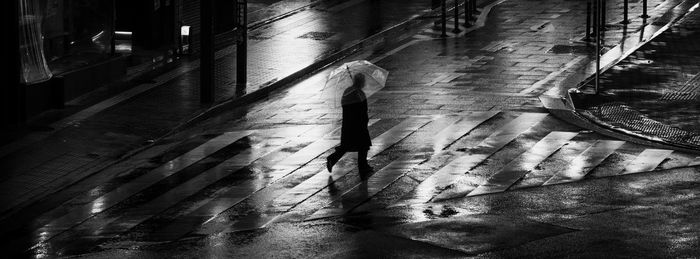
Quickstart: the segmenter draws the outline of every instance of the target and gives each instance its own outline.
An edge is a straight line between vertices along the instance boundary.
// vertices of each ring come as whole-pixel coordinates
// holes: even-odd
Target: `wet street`
[[[460,32],[452,32],[454,20],[449,20],[451,34],[442,39],[432,17],[419,27],[401,33],[396,44],[357,51],[251,103],[238,105],[190,124],[132,153],[35,203],[1,219],[2,247],[13,258],[444,258],[484,257],[573,258],[694,258],[700,254],[700,154],[606,136],[563,120],[548,111],[539,97],[546,95],[557,97],[590,76],[595,53],[585,40],[586,1],[548,0],[479,1],[479,13],[469,27],[458,19]],[[259,54],[249,59],[274,64],[274,55],[296,61],[274,71],[261,66],[250,80],[261,84],[294,72],[302,62],[310,63],[355,34],[374,34],[390,23],[371,19],[384,16],[388,20],[403,20],[426,7],[413,2],[401,15],[370,13],[351,21],[330,22],[336,13],[390,8],[401,1],[380,1],[356,0],[305,10],[267,25],[249,36]],[[369,131],[372,144],[367,157],[374,170],[365,181],[360,177],[355,153],[346,154],[329,173],[325,161],[339,143],[342,111],[334,105],[331,88],[323,87],[330,72],[341,64],[354,60],[367,60],[389,71],[386,87],[365,88],[369,110]],[[696,18],[698,0],[649,1],[651,21],[679,6]],[[605,50],[613,50],[626,40],[622,27],[613,26],[605,35]],[[640,6],[634,2],[626,32],[644,31]],[[232,61],[224,57],[219,60],[218,79],[232,81]],[[619,24],[622,0],[609,2],[608,23]],[[184,73],[170,77],[168,87],[195,81],[192,74]],[[697,65],[688,69],[697,74]],[[284,37],[296,38],[285,43]]]

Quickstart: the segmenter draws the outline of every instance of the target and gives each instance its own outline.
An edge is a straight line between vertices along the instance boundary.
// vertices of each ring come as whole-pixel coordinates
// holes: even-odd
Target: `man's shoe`
[[[326,165],[326,167],[329,173],[333,172],[332,171],[332,167],[334,166],[332,162],[331,162],[329,158],[327,158]]]

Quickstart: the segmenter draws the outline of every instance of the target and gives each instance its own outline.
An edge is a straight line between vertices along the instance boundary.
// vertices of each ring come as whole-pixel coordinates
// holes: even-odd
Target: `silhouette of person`
[[[365,180],[372,170],[367,161],[367,154],[369,149],[372,144],[367,126],[369,121],[368,116],[367,99],[365,94],[362,89],[365,85],[365,76],[361,74],[353,76],[353,85],[347,88],[343,93],[341,101],[343,114],[342,119],[341,138],[340,145],[336,148],[334,153],[327,157],[326,165],[329,172],[332,172],[332,168],[342,157],[346,152],[358,152],[357,161],[361,178]]]

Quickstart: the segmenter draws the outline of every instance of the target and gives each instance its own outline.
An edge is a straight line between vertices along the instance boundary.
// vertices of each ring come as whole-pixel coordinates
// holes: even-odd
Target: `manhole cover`
[[[302,35],[297,38],[301,38],[317,40],[325,40],[336,34],[333,32],[320,32],[312,31],[314,32],[309,32]]]
[[[594,51],[596,49],[593,47],[591,47],[583,45],[556,45],[549,50],[548,49],[548,53],[561,54],[587,54]]]

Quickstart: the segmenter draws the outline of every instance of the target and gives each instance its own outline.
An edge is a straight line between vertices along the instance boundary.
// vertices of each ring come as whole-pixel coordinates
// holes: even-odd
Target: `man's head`
[[[353,87],[359,88],[363,88],[365,84],[365,78],[364,74],[358,74],[353,77]]]

